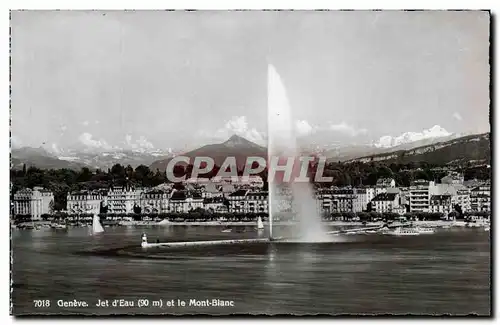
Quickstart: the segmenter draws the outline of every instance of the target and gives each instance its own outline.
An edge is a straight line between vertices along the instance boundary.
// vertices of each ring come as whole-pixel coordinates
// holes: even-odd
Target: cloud
[[[88,147],[93,148],[111,149],[111,147],[106,141],[102,139],[98,140],[93,139],[93,136],[89,133],[86,132],[81,134],[78,138],[80,142]]]
[[[383,136],[374,144],[376,147],[380,147],[387,148],[422,140],[427,139],[449,136],[452,134],[443,128],[438,125],[436,125],[428,129],[425,129],[421,132],[406,132],[398,136],[393,137],[389,135]]]
[[[82,125],[87,126],[89,125],[89,122],[88,121],[84,121],[83,123],[82,121]]]
[[[126,143],[129,149],[139,150],[143,149],[154,149],[154,145],[150,142],[148,141],[146,137],[142,136],[135,140],[133,140],[131,135],[126,135],[125,138]]]
[[[310,125],[308,121],[304,120],[297,120],[295,125],[297,134],[300,136],[307,135],[313,133],[317,128]]]
[[[456,112],[454,112],[452,116],[454,116],[452,117],[459,121],[462,121],[462,115],[461,117],[460,113]]]
[[[250,141],[261,144],[264,142],[265,138],[264,134],[258,131],[257,129],[249,127],[247,120],[245,116],[233,116],[230,120],[226,122],[224,126],[215,132],[215,137],[222,140],[226,139],[235,134],[244,138]],[[210,133],[202,130],[201,134],[205,135],[209,135]]]
[[[345,122],[343,122],[339,124],[331,124],[329,128],[331,130],[336,132],[340,132],[354,137],[355,136],[362,134],[366,134],[367,130],[362,128],[358,129],[353,126],[349,125]]]
[[[10,142],[11,140],[11,147],[14,148],[18,148],[22,147],[22,140],[18,137],[14,135],[11,135]]]

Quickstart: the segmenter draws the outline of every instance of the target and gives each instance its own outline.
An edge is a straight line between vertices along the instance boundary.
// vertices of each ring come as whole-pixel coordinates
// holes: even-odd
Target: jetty
[[[147,234],[142,235],[141,247],[145,248],[154,247],[172,247],[170,248],[179,247],[207,246],[210,245],[226,245],[237,244],[260,243],[269,243],[273,241],[279,239],[261,238],[239,239],[216,240],[200,241],[174,242],[170,242],[150,243],[147,240]]]

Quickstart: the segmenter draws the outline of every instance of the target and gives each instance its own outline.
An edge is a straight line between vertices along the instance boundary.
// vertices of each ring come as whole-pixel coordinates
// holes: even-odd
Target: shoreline
[[[220,222],[218,221],[196,222],[174,222],[162,223],[151,221],[127,221],[122,223],[118,222],[112,223],[102,222],[103,227],[138,227],[143,226],[152,227],[188,226],[211,227],[244,227],[257,226],[256,222],[250,221],[243,221],[239,222],[229,221]],[[448,221],[441,220],[437,221],[413,221],[404,223],[398,222],[393,222],[389,225],[396,226],[411,224],[414,226],[427,227],[465,227],[470,223],[463,221]],[[383,227],[384,221],[370,222],[365,223],[361,222],[333,221],[328,221],[326,222],[322,222],[322,225],[328,227]],[[43,226],[47,227],[55,223],[40,221],[18,224],[16,228],[21,228],[25,226]],[[275,221],[272,226],[293,226],[297,224],[297,222],[287,221]],[[67,224],[67,227],[72,228],[82,228],[91,226],[91,224],[81,225]],[[489,223],[481,222],[474,222],[475,226],[480,226],[489,225]],[[269,227],[269,223],[266,220],[263,224],[265,229]]]
[[[252,221],[242,222],[193,222],[170,222],[162,224],[155,222],[148,222],[141,221],[137,222],[128,222],[125,224],[118,224],[118,226],[256,226],[256,223]],[[466,226],[468,222],[462,221],[415,221],[404,223],[397,222],[393,222],[392,225],[402,225],[411,223],[416,226],[428,226],[432,227],[449,226]],[[385,225],[383,221],[373,222],[368,222],[364,224],[361,222],[330,221],[329,221],[327,222],[322,222],[322,225],[327,226],[349,226],[368,227],[381,226]],[[297,224],[297,222],[285,221],[277,221],[273,222],[273,226],[292,226]],[[263,223],[265,227],[268,227],[269,223],[267,221]]]

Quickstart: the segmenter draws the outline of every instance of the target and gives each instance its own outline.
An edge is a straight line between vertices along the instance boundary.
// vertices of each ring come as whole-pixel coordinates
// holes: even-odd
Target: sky
[[[267,72],[269,63],[274,66],[284,84],[298,134],[313,141],[352,143],[389,141],[408,132],[414,134],[445,133],[480,133],[489,131],[489,13],[477,11],[429,11],[415,12],[393,11],[242,11],[238,12],[224,11],[13,11],[11,17],[11,76],[12,146],[38,146],[49,144],[56,147],[135,148],[161,149],[186,147],[223,141],[234,133],[259,143],[265,142],[267,126]]]

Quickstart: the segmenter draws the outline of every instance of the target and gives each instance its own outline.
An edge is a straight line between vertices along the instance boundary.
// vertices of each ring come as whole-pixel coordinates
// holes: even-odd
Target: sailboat
[[[260,216],[259,215],[257,222],[257,229],[260,230],[264,229],[264,225]]]
[[[99,233],[104,232],[104,228],[102,226],[100,222],[100,219],[98,215],[96,214],[94,214],[92,228],[92,234],[96,234]]]

